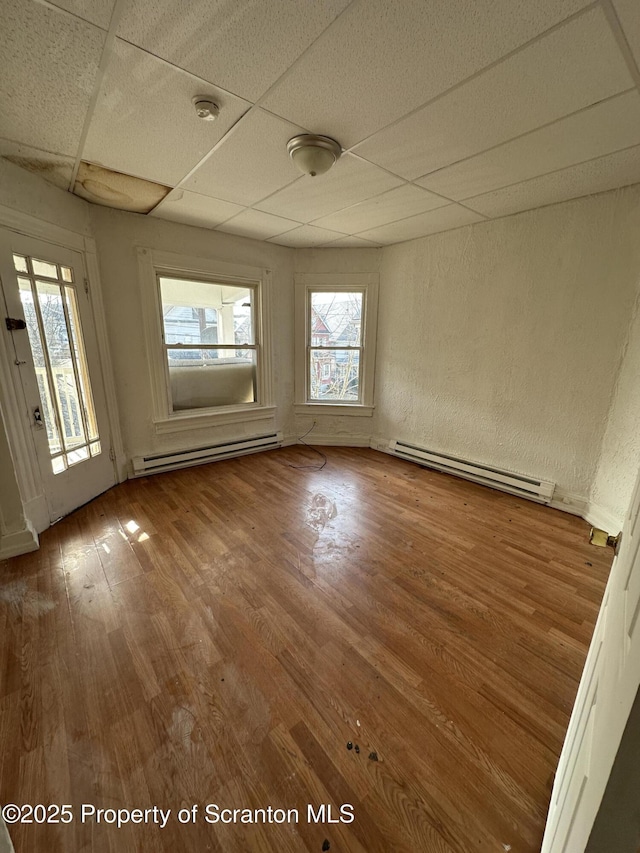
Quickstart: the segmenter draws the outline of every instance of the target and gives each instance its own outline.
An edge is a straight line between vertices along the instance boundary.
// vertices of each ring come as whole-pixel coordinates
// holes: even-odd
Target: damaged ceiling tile
[[[171,187],[138,178],[97,165],[81,161],[73,191],[77,195],[90,202],[122,210],[147,214],[170,192]]]

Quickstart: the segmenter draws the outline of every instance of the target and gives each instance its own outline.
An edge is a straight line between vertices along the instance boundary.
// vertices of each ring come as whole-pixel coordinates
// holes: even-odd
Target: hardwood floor
[[[320,461],[310,449],[288,448],[122,484],[60,522],[41,537],[41,551],[0,564],[0,803],[72,804],[73,822],[10,826],[17,853],[209,851],[347,851],[351,853],[470,853],[474,851],[538,853],[556,765],[611,561],[611,551],[588,545],[588,525],[580,519],[415,466],[370,450],[327,448],[324,469],[294,468]],[[298,823],[210,824],[204,818],[207,803],[230,809],[298,809]],[[165,828],[152,822],[117,826],[81,813],[82,803],[101,809],[171,809]],[[307,805],[331,804],[334,821],[342,804],[353,805],[353,823],[309,823]],[[179,823],[178,811],[198,806],[195,822]]]

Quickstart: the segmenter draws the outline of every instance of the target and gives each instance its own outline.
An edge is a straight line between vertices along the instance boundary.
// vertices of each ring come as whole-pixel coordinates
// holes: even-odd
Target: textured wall
[[[640,300],[636,304],[633,318],[629,330],[629,334],[602,445],[601,453],[590,497],[591,503],[604,513],[601,523],[612,532],[617,532],[616,526],[621,527],[630,501],[640,461]],[[637,281],[640,286],[640,268],[637,273]]]
[[[376,432],[519,472],[557,481],[560,495],[580,509],[589,497],[636,289],[640,262],[640,187],[636,186],[456,230],[384,249],[383,253],[378,335]]]
[[[207,230],[94,206],[91,215],[97,243],[108,332],[110,342],[125,450],[128,457],[202,445],[243,435],[251,435],[273,427],[271,423],[260,421],[187,431],[169,435],[156,435],[153,424],[150,382],[143,327],[142,307],[136,250],[138,246],[229,262],[272,269],[273,353],[274,384],[278,416],[278,428],[286,429],[293,396],[293,253],[291,249]]]

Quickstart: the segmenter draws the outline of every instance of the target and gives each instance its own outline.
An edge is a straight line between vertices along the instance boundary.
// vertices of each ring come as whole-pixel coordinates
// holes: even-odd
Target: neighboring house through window
[[[377,303],[377,276],[372,274],[334,275],[307,274],[296,276],[296,411],[313,411],[346,414],[371,414],[373,409],[373,381]]]

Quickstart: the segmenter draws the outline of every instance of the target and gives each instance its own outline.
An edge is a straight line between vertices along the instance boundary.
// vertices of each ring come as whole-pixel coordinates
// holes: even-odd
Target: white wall
[[[193,430],[167,435],[157,435],[153,426],[150,377],[144,338],[141,295],[136,248],[142,247],[272,269],[273,351],[274,388],[277,408],[276,427],[286,432],[291,429],[291,404],[293,397],[293,253],[291,249],[199,228],[94,206],[91,211],[91,220],[96,237],[108,334],[110,342],[125,452],[127,457],[203,445],[210,442],[257,434],[274,428],[272,420],[259,421]]]
[[[468,227],[387,248],[383,252],[378,336],[376,433],[384,437],[399,438],[489,464],[557,482],[559,498],[575,510],[586,509],[623,348],[625,333],[636,295],[640,263],[640,187],[636,186]]]
[[[617,533],[622,526],[631,498],[637,470],[640,465],[640,297],[636,304],[624,350],[624,355],[606,427],[597,468],[590,496],[589,520],[612,533]],[[640,268],[636,273],[638,285],[640,286]]]

